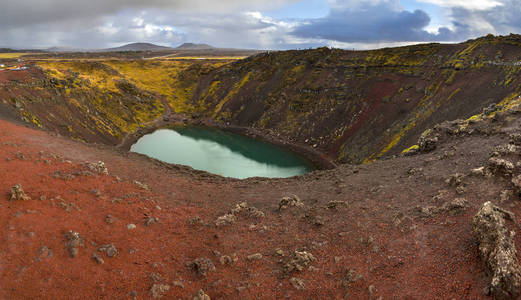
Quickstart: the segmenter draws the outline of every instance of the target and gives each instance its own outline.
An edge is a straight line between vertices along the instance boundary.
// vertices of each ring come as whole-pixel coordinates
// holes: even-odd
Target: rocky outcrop
[[[490,287],[490,291],[495,299],[516,299],[520,296],[521,288],[521,270],[517,258],[517,251],[514,242],[515,231],[509,231],[505,224],[505,219],[513,220],[513,214],[494,205],[490,202],[485,202],[474,218],[474,228],[478,238],[480,255],[488,271],[492,276]]]

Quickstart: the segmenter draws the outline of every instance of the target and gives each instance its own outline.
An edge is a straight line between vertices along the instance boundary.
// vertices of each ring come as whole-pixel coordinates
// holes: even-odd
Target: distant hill
[[[214,47],[207,44],[199,44],[189,43],[185,43],[175,48],[177,50],[203,50],[218,49]]]
[[[173,48],[162,46],[157,45],[149,43],[132,43],[130,44],[124,45],[119,47],[104,49],[102,51],[114,52],[117,51],[165,51],[172,50]]]
[[[83,52],[88,51],[88,50],[80,48],[66,47],[57,46],[49,48],[43,50],[46,52]]]

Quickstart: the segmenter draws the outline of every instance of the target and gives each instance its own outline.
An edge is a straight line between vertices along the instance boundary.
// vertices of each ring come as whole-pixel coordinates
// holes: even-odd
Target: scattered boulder
[[[243,202],[241,203],[236,205],[236,207],[230,211],[230,213],[236,215],[241,214],[245,214],[251,217],[261,218],[265,216],[264,212],[252,206],[249,206],[247,202]]]
[[[154,299],[161,298],[163,297],[165,293],[166,293],[170,290],[170,286],[165,284],[155,284],[151,287],[150,291]]]
[[[521,146],[521,134],[519,133],[514,133],[509,135],[509,143],[514,145]]]
[[[495,147],[493,151],[493,155],[496,156],[507,155],[517,153],[519,149],[518,148],[516,145],[510,144],[506,144],[502,145],[499,145]]]
[[[450,214],[455,215],[460,213],[463,212],[466,207],[468,203],[468,201],[464,198],[457,198],[449,202],[447,202],[443,205],[443,209],[449,212]]]
[[[111,243],[112,244],[107,244],[102,246],[99,248],[98,249],[99,252],[105,252],[108,257],[115,257],[118,253],[118,251],[116,247]]]
[[[69,252],[71,256],[72,257],[76,257],[79,251],[78,248],[84,246],[84,238],[80,236],[79,232],[70,231],[66,233],[65,237],[67,241],[66,244],[66,248]]]
[[[136,228],[136,225],[131,223],[132,224],[128,224],[127,227],[128,230],[132,230]]]
[[[215,220],[215,225],[219,227],[222,226],[233,224],[236,220],[236,218],[234,214],[229,213],[222,216],[218,217],[216,221]]]
[[[201,289],[199,290],[198,290],[196,294],[193,298],[193,300],[211,300],[211,298]]]
[[[279,204],[279,210],[283,210],[288,208],[291,207],[302,207],[305,205],[304,204],[297,195],[293,195],[291,196],[287,196],[282,198]]]
[[[475,168],[470,170],[470,174],[474,176],[484,176],[485,174],[485,167],[478,167],[480,168]]]
[[[443,212],[447,212],[451,214],[451,215],[455,215],[459,214],[464,211],[467,206],[468,202],[465,198],[457,198],[453,200],[445,202],[441,207],[431,206],[424,206],[426,207],[419,206],[415,207],[419,213],[421,217],[425,218],[429,218],[439,213]]]
[[[314,256],[310,253],[305,251],[295,251],[289,259],[289,260],[283,267],[283,271],[287,274],[296,271],[300,272],[312,262],[316,260]]]
[[[188,262],[188,266],[195,270],[197,274],[202,276],[206,276],[208,272],[217,270],[214,264],[211,259],[207,258],[198,258],[193,261],[189,263]]]
[[[108,175],[108,170],[105,165],[104,162],[100,161],[97,162],[87,163],[86,162],[86,167],[91,171],[98,174],[103,175]]]
[[[29,196],[27,196],[23,189],[21,184],[15,184],[11,189],[11,194],[10,201],[19,201],[19,200],[23,201],[27,201],[31,199]]]
[[[517,299],[521,294],[521,270],[517,258],[517,251],[514,242],[515,231],[509,231],[505,225],[505,219],[513,220],[514,217],[512,213],[495,206],[490,201],[483,204],[483,205],[474,218],[474,229],[478,237],[480,255],[488,271],[492,276],[492,280],[490,286],[490,291],[495,299]]]
[[[511,181],[517,194],[521,195],[521,175],[519,175],[515,177]]]
[[[489,168],[492,174],[507,176],[510,176],[515,168],[513,163],[507,160],[495,157],[491,157],[488,162]]]
[[[436,147],[439,140],[439,135],[432,130],[433,129],[429,129],[425,131],[424,131],[420,137],[418,141],[418,145],[420,153],[421,152],[428,152],[433,151]]]
[[[238,204],[231,210],[228,213],[217,218],[214,225],[219,226],[229,225],[234,223],[239,215],[245,215],[249,217],[258,218],[262,218],[266,215],[262,211],[252,206],[249,206],[247,202],[243,202]]]

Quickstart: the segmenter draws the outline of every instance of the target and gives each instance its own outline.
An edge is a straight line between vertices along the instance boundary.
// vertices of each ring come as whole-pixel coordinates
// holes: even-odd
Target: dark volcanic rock
[[[520,296],[521,282],[521,270],[517,258],[517,251],[514,242],[515,231],[509,231],[505,225],[505,219],[513,220],[513,214],[496,206],[489,202],[485,202],[474,218],[474,225],[479,241],[479,251],[488,271],[492,276],[492,280],[490,286],[491,291],[495,299],[516,299]]]

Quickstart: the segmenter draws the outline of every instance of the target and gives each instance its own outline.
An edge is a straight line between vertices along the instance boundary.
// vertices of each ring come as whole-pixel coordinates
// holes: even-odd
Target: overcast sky
[[[185,42],[206,43],[220,47],[267,49],[290,49],[323,46],[364,49],[431,41],[446,42],[456,42],[492,33],[498,35],[521,32],[521,0],[87,0],[0,0],[0,47],[25,48],[43,48],[55,46],[63,46],[79,48],[107,48],[133,42],[148,42],[168,46],[177,46]]]

